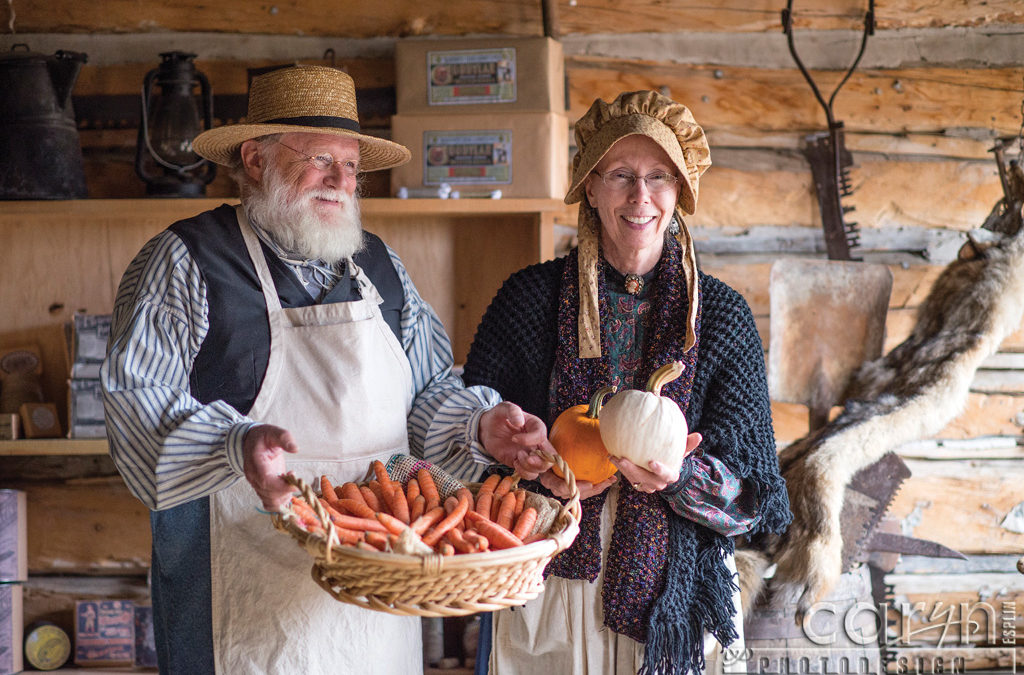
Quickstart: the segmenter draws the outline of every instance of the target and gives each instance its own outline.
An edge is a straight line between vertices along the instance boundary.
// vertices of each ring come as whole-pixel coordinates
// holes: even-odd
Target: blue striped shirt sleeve
[[[115,300],[107,357],[100,372],[111,456],[133,494],[153,510],[169,508],[228,487],[242,476],[241,440],[252,423],[222,401],[203,406],[189,394],[189,372],[208,329],[205,285],[182,240],[167,230],[149,241],[125,271]]]

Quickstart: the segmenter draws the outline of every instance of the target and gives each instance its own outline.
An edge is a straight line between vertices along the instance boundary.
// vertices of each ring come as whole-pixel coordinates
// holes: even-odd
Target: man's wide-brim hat
[[[223,126],[205,131],[195,138],[192,149],[200,156],[222,165],[231,166],[237,159],[237,151],[244,141],[272,134],[303,132],[341,136],[356,139],[360,148],[360,171],[370,171],[391,168],[406,163],[412,156],[407,148],[397,143],[361,133],[358,119],[354,81],[348,74],[335,68],[320,66],[296,66],[274,70],[252,79],[245,123]]]

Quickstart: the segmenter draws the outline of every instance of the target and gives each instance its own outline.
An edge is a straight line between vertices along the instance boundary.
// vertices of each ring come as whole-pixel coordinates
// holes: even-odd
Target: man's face
[[[254,184],[243,200],[248,217],[270,233],[286,251],[311,259],[318,258],[331,262],[350,257],[361,248],[362,235],[356,191],[359,160],[358,140],[326,134],[292,133],[283,135],[276,141],[265,145],[250,140],[243,144],[242,154],[246,172]]]

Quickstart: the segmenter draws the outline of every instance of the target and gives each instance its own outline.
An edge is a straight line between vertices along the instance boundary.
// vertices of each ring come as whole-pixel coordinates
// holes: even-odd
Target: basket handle
[[[571,493],[569,500],[563,504],[556,519],[562,519],[569,512],[578,524],[581,519],[580,493],[576,483],[575,476],[562,457],[556,454],[551,454],[537,447],[533,449],[533,453],[546,461],[551,462],[556,465],[562,473]]]
[[[332,550],[335,545],[341,546],[340,540],[333,522],[310,486],[293,472],[288,472],[279,476],[285,481],[299,490],[303,499],[311,506],[323,525],[327,535],[327,543],[325,557],[327,563],[332,563]],[[280,518],[281,514],[275,514],[274,518]]]

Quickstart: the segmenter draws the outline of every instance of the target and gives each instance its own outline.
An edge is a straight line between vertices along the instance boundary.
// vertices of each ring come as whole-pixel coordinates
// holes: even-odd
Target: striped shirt
[[[191,396],[189,381],[192,366],[209,329],[206,286],[198,267],[178,235],[166,230],[148,242],[125,271],[115,299],[107,357],[100,371],[111,455],[132,493],[152,510],[166,509],[225,489],[243,476],[243,438],[255,422],[220,400],[204,405]],[[466,387],[452,371],[453,360],[450,341],[437,315],[418,293],[398,255],[388,247],[388,252],[400,279],[405,297],[401,315],[401,341],[412,370],[412,410],[407,418],[410,452],[457,476],[475,480],[486,465],[494,462],[476,438],[480,415],[501,400],[495,390],[482,386]]]

